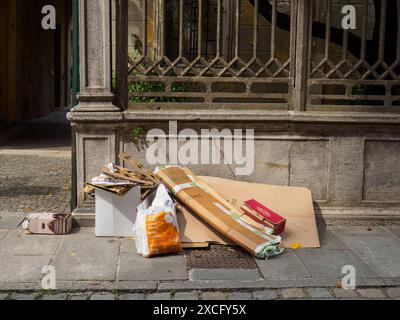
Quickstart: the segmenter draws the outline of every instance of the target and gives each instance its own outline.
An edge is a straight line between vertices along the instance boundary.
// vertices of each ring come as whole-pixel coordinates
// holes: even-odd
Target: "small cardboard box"
[[[72,228],[72,214],[39,213],[35,213],[29,215],[25,220],[23,224],[24,229],[28,232],[33,234],[54,235],[64,235],[69,234]]]
[[[135,186],[123,196],[119,196],[111,192],[105,191],[100,189],[96,189],[95,203],[96,209],[96,220],[95,235],[98,237],[133,237],[134,233],[133,229],[137,214],[137,208],[141,202],[141,190],[139,186]]]
[[[254,199],[246,201],[241,208],[245,213],[248,216],[258,222],[272,229],[274,235],[281,235],[284,231],[286,223],[286,219],[281,216]]]

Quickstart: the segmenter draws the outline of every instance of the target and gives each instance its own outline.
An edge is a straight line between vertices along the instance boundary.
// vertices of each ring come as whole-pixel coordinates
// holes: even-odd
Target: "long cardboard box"
[[[237,210],[215,192],[212,188],[201,186],[196,182],[196,178],[193,174],[189,174],[179,167],[167,167],[165,168],[160,168],[156,171],[157,175],[162,181],[168,189],[172,191],[179,200],[204,220],[207,224],[254,255],[259,258],[264,258],[281,253],[281,250],[277,246],[280,242],[282,238],[269,235],[241,220]]]

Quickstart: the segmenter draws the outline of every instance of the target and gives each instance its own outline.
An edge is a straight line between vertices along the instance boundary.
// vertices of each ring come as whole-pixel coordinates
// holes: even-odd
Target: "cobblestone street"
[[[61,212],[70,211],[71,173],[71,159],[66,155],[56,156],[52,156],[33,154],[6,154],[0,153],[0,212],[17,212],[26,214],[32,212]]]
[[[359,300],[368,299],[385,300],[389,299],[400,300],[400,287],[387,288],[389,289],[372,288],[346,291],[341,289],[317,288],[273,289],[250,291],[206,291],[202,292],[197,290],[191,291],[182,291],[178,292],[174,291],[161,293],[124,293],[116,291],[104,292],[51,292],[19,293],[14,293],[0,294],[0,300],[98,300],[127,300],[131,301],[154,300],[160,300],[164,301],[173,300],[185,300],[190,301],[201,300],[205,300],[209,301],[214,300],[220,301],[227,300],[235,301],[236,300],[261,300],[265,301],[270,300],[330,300],[334,299],[345,300]]]
[[[21,126],[9,129],[0,135],[0,213],[17,213],[26,214],[32,212],[61,212],[70,211],[71,186],[71,129],[66,117],[67,109],[51,113],[46,117],[33,120]]]

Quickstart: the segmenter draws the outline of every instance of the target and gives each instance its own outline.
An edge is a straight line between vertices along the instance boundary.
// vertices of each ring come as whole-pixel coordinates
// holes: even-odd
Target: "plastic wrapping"
[[[135,234],[137,253],[147,258],[159,255],[174,254],[181,252],[182,248],[180,239],[180,235],[178,226],[175,206],[164,185],[160,185],[155,196],[150,208],[146,202],[138,207],[138,212],[134,230]]]

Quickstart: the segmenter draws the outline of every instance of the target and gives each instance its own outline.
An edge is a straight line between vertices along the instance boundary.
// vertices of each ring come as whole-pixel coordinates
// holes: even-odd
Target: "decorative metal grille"
[[[136,8],[142,12],[140,22],[136,21],[142,32],[133,36],[140,44],[133,48],[129,47],[128,90],[128,103],[130,108],[142,108],[151,105],[161,108],[170,107],[210,108],[255,107],[288,110],[292,91],[291,70],[292,64],[291,28],[286,31],[277,29],[278,0],[265,3],[261,0],[131,0],[129,4],[135,3]],[[269,12],[266,18],[259,14],[261,2]],[[293,9],[290,1],[285,1],[283,8],[289,11],[289,16]],[[283,43],[277,36],[286,38]]]
[[[116,0],[117,16],[117,102],[122,108],[139,109],[147,108],[166,109],[170,108],[189,109],[251,109],[314,111],[357,111],[400,112],[400,0],[177,0]],[[343,16],[342,9],[348,3],[357,8],[357,30],[344,30],[341,24]]]
[[[343,12],[344,1],[316,0],[313,4],[311,14],[313,18],[310,22],[310,32],[313,36],[310,40],[310,51],[311,57],[308,78],[308,110],[358,110],[362,111],[385,110],[396,110],[395,106],[400,106],[400,25],[399,20],[400,0],[349,1],[345,3],[354,5],[357,10],[357,30],[343,30],[342,25]]]

